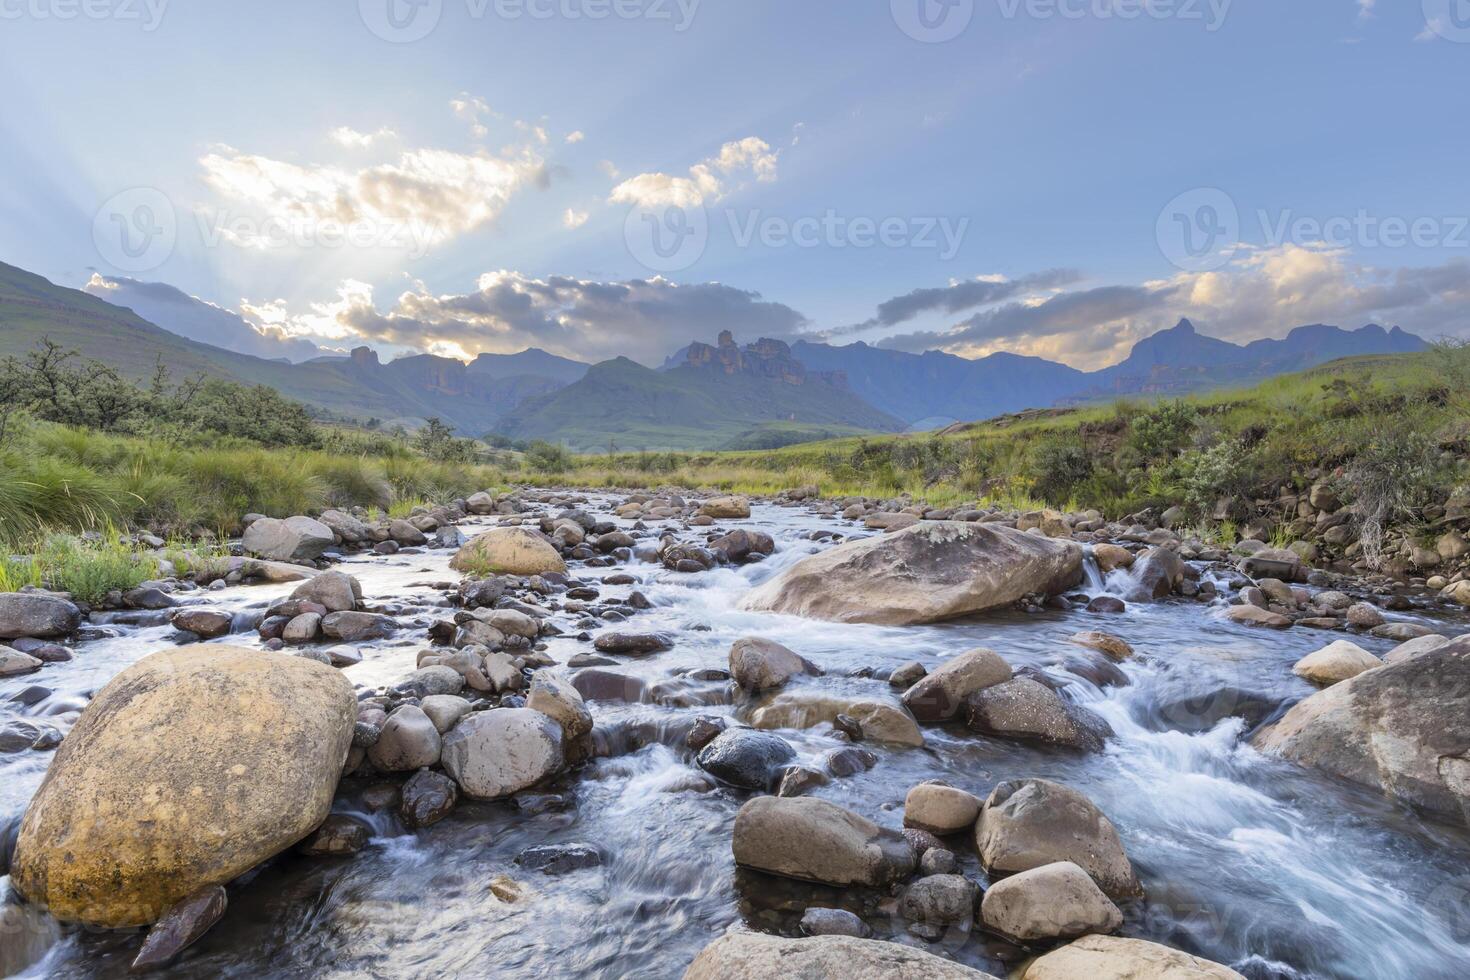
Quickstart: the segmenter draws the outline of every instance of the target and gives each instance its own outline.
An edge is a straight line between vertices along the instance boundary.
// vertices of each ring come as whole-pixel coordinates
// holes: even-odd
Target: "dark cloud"
[[[892,327],[932,312],[954,315],[977,307],[1007,300],[1027,292],[1060,288],[1077,282],[1081,277],[1076,270],[1052,269],[1012,280],[995,280],[975,279],[954,283],[944,287],[920,288],[880,303],[877,308],[877,315],[865,322],[831,331],[832,335],[849,334],[881,327]]]

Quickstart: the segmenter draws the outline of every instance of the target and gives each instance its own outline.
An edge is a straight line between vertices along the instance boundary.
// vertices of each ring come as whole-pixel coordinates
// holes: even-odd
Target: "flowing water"
[[[775,639],[824,667],[827,676],[795,682],[806,689],[870,698],[894,696],[886,682],[851,676],[859,668],[893,668],[916,658],[930,665],[976,645],[994,648],[1014,664],[1045,670],[1111,724],[1117,735],[1099,755],[1080,755],[970,735],[960,728],[928,728],[924,749],[870,746],[880,758],[873,770],[833,782],[814,793],[897,829],[908,788],[938,777],[983,797],[1001,780],[1039,775],[1087,793],[1114,821],[1148,891],[1148,901],[1129,907],[1125,934],[1161,941],[1231,965],[1249,977],[1464,978],[1470,973],[1470,836],[1458,827],[1434,823],[1368,792],[1260,755],[1241,741],[1248,727],[1312,691],[1290,673],[1293,662],[1335,637],[1311,630],[1261,631],[1230,624],[1218,605],[1179,601],[1131,606],[1123,616],[1051,611],[912,628],[838,625],[738,610],[746,589],[823,546],[808,537],[816,529],[850,533],[853,526],[795,509],[758,505],[750,522],[777,538],[777,555],[762,564],[686,576],[651,565],[573,570],[584,581],[630,570],[655,606],[621,627],[673,633],[674,650],[611,668],[660,686],[658,702],[592,704],[605,756],[511,803],[462,803],[445,821],[414,834],[343,793],[336,809],[362,816],[377,832],[369,848],[348,861],[314,860],[287,854],[231,890],[228,915],[171,971],[177,976],[517,976],[677,977],[700,949],[736,921],[789,932],[805,903],[844,904],[863,913],[878,935],[919,943],[877,897],[795,885],[734,869],[730,846],[733,818],[746,795],[711,786],[682,744],[682,733],[699,714],[740,715],[724,684],[681,679],[690,668],[724,668],[732,641],[755,633]],[[169,643],[170,628],[161,624],[82,644],[74,660],[0,686],[0,724],[20,715],[67,727],[86,696],[129,663]],[[117,976],[136,952],[137,936],[65,930],[34,914],[0,940],[34,952],[27,976]],[[423,628],[440,615],[449,552],[349,559],[371,602],[396,606],[401,621]],[[1120,666],[1127,682],[1100,688],[1063,668],[1078,652],[1065,638],[1087,628],[1123,635],[1139,655]],[[0,837],[10,838],[51,754],[27,752],[0,756]],[[401,639],[363,648],[365,660],[345,673],[364,688],[396,683],[411,671],[424,634],[405,629]],[[606,857],[602,866],[551,878],[519,869],[514,856],[533,843],[594,843]],[[1014,951],[982,936],[953,930],[929,948],[1003,976]],[[239,610],[242,623],[292,586],[257,586],[207,594],[210,606]],[[818,729],[782,732],[810,765],[838,745]],[[569,635],[550,640],[549,653],[560,662],[590,647]],[[8,700],[12,693],[39,683],[56,692],[29,708]],[[505,903],[488,886],[500,874],[520,883],[521,897]],[[1126,572],[1105,583],[1095,574],[1088,591],[1127,589]],[[972,852],[960,854],[964,873],[985,880]],[[1464,621],[1425,621],[1452,635],[1470,628]],[[1380,655],[1393,643],[1357,638]],[[631,586],[604,586],[603,596],[625,596]],[[258,643],[250,631],[228,642]]]

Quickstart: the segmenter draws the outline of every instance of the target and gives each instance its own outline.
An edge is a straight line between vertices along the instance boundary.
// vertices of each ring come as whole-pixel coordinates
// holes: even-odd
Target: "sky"
[[[416,351],[463,357],[535,346],[590,362],[623,354],[653,365],[692,339],[810,338],[979,356],[1005,349],[1095,369],[1121,359],[1133,343],[1188,316],[1202,332],[1241,342],[1311,323],[1400,325],[1427,337],[1470,336],[1470,130],[1463,107],[1470,80],[1470,0],[390,0],[0,0],[0,260],[109,298],[164,283],[242,320],[260,348],[296,357],[368,343],[390,355]]]

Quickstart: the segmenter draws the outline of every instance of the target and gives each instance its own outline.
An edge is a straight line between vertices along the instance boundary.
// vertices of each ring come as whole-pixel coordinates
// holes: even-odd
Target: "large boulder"
[[[375,767],[386,772],[409,772],[438,764],[441,752],[441,739],[438,727],[420,706],[405,705],[398,708],[387,718],[376,741],[368,750],[368,757]]]
[[[532,528],[517,526],[492,528],[473,538],[456,552],[450,563],[450,567],[460,572],[480,575],[499,574],[529,576],[555,572],[565,572],[566,566],[560,554],[547,538]]]
[[[750,790],[765,790],[775,781],[781,768],[793,762],[796,757],[795,750],[783,739],[773,733],[741,728],[732,728],[718,735],[702,748],[697,758],[698,763],[704,770],[731,785]]]
[[[912,947],[877,940],[830,935],[791,940],[752,932],[732,932],[711,943],[697,956],[684,974],[684,980],[769,980],[787,977],[805,980],[996,980],[993,976]]]
[[[523,708],[504,708],[474,714],[462,721],[443,739],[442,758],[444,769],[458,784],[466,796],[477,799],[493,799],[509,795],[532,786],[560,770],[564,764],[562,728],[555,720],[539,711]]]
[[[1246,980],[1241,974],[1222,965],[1144,940],[1091,935],[1084,937],[1034,960],[1020,976],[1020,980],[1190,980]]]
[[[333,531],[346,544],[360,544],[372,542],[372,531],[366,524],[351,514],[335,509],[328,509],[321,514],[319,520]]]
[[[324,607],[330,613],[353,610],[362,597],[361,585],[355,577],[339,571],[332,570],[324,572],[304,582],[291,593],[291,599],[316,603]]]
[[[717,519],[731,519],[748,518],[751,513],[750,503],[747,498],[739,496],[721,496],[705,501],[698,510],[701,515]]]
[[[1364,672],[1383,665],[1382,661],[1358,645],[1347,640],[1338,640],[1299,660],[1293,667],[1293,673],[1312,683],[1325,687],[1347,680]]]
[[[282,520],[262,517],[249,525],[242,538],[242,546],[247,553],[264,559],[285,562],[316,559],[335,544],[335,537],[331,528],[319,521],[305,516],[295,516]]]
[[[1118,929],[1124,921],[1121,912],[1083,869],[1071,862],[1057,862],[1014,875],[992,885],[981,902],[980,918],[987,927],[1010,940],[1023,943],[1072,938],[1093,933],[1109,933]]]
[[[985,868],[993,874],[1014,874],[1061,861],[1071,861],[1087,872],[1105,893],[1112,897],[1140,896],[1142,890],[1113,824],[1089,799],[1074,790],[1048,780],[1026,779],[1003,782],[991,791],[975,827],[976,847]]]
[[[1164,598],[1173,592],[1183,580],[1185,575],[1185,564],[1172,549],[1161,547],[1153,547],[1137,559],[1132,567],[1133,584],[1126,597],[1131,601],[1145,601]]]
[[[747,637],[737,640],[732,646],[729,656],[729,672],[740,687],[751,692],[775,689],[783,686],[794,677],[803,674],[819,674],[820,670],[793,651],[774,641],[758,637]]]
[[[1257,734],[1252,743],[1259,749],[1385,792],[1408,804],[1470,822],[1470,637],[1462,637],[1413,657],[1359,674],[1295,704],[1279,722]]]
[[[738,811],[733,832],[733,851],[736,864],[784,877],[839,886],[883,887],[907,877],[915,868],[917,857],[912,846],[902,835],[882,828],[858,814],[821,799],[810,797],[785,798],[765,796],[750,800]]]
[[[1083,550],[1074,543],[1045,538],[998,525],[945,521],[926,521],[897,532],[840,545],[803,560],[750,592],[743,602],[744,609],[798,615],[831,621],[899,625],[935,622],[1006,606],[1031,593],[1055,594],[1077,585],[1083,577]]]
[[[1010,681],[1013,675],[1011,667],[995,651],[978,648],[951,658],[923,677],[904,693],[903,702],[916,719],[926,722],[936,722],[950,719],[960,712],[967,696],[992,686]]]
[[[309,835],[326,817],[351,744],[357,707],[352,686],[339,672],[311,660],[222,645],[195,645],[153,654],[122,671],[96,695],[60,747],[22,822],[12,870],[12,882],[28,900],[46,905],[56,918],[109,928],[149,924],[198,888],[226,883]]]
[[[81,623],[81,613],[77,606],[64,598],[40,593],[0,593],[0,639],[13,639],[25,637],[46,639],[64,636],[75,631]]]
[[[972,694],[966,700],[967,722],[970,728],[987,735],[1033,741],[1086,751],[1100,751],[1105,739],[1113,734],[1106,722],[1092,712],[1068,703],[1052,689],[1030,677],[1018,677]]]
[[[834,697],[792,695],[780,696],[751,713],[750,722],[755,728],[768,729],[784,728],[803,729],[834,722],[839,715],[846,715],[858,722],[864,739],[889,744],[917,747],[924,745],[924,737],[914,718],[901,706],[877,701],[849,701]]]

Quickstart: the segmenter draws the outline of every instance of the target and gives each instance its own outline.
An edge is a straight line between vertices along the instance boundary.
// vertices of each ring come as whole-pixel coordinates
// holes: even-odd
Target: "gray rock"
[[[451,812],[458,800],[458,788],[454,781],[441,773],[422,768],[404,784],[399,805],[399,814],[405,825],[412,829],[427,827],[441,820]]]
[[[707,946],[686,970],[683,980],[773,980],[778,977],[805,980],[997,980],[991,975],[914,948],[890,942],[834,935],[787,939],[755,933],[731,932]]]
[[[146,935],[140,950],[132,962],[131,969],[136,973],[165,966],[201,937],[223,917],[227,906],[227,896],[224,887],[213,885],[198,890],[170,908]]]
[[[767,732],[743,728],[728,729],[716,737],[701,750],[697,758],[700,767],[722,781],[741,788],[755,790],[767,790],[776,778],[780,768],[796,758],[795,750],[780,736]]]
[[[435,765],[440,761],[441,739],[438,730],[422,709],[412,705],[406,705],[396,709],[383,725],[377,741],[368,751],[368,758],[377,768],[386,772],[407,772]]]
[[[915,882],[905,890],[899,902],[900,913],[909,920],[937,925],[945,925],[969,921],[973,918],[979,896],[979,888],[975,883],[959,875],[945,874],[926,877]]]
[[[515,859],[515,863],[529,870],[539,871],[546,875],[557,876],[584,869],[601,866],[603,860],[601,852],[594,845],[583,843],[533,846],[521,852]]]
[[[927,722],[943,721],[953,717],[960,712],[966,697],[981,690],[1009,681],[1013,675],[1010,667],[995,651],[978,648],[958,655],[944,662],[909,688],[902,697],[903,703],[917,720]]]
[[[918,861],[912,846],[903,837],[833,803],[810,797],[781,798],[768,796],[749,800],[737,814],[733,835],[734,859],[739,865],[790,878],[840,886],[861,885],[879,888],[909,876]]]
[[[530,787],[559,771],[564,764],[562,733],[559,725],[541,712],[526,709],[505,708],[474,714],[462,721],[444,740],[443,767],[466,795],[477,799],[496,799]]]
[[[1024,943],[1074,938],[1091,933],[1111,933],[1122,926],[1122,913],[1082,868],[1071,862],[1057,862],[1017,874],[991,885],[981,904],[981,919],[988,928],[1013,941]]]
[[[1103,720],[1092,713],[1066,702],[1054,691],[1030,677],[1019,677],[971,695],[966,699],[967,719],[969,728],[989,735],[1035,741],[1085,751],[1098,751],[1112,732]]]
[[[856,915],[847,910],[831,908],[809,908],[804,911],[800,924],[802,931],[809,936],[844,936],[856,938],[865,938],[871,935],[872,930]]]
[[[336,542],[331,528],[317,520],[302,516],[294,516],[283,520],[263,518],[250,524],[242,539],[242,546],[247,553],[272,561],[294,561],[317,559]]]
[[[331,638],[350,643],[385,638],[392,635],[396,628],[394,621],[388,617],[366,612],[341,611],[330,613],[323,618],[321,624],[323,632]]]
[[[0,639],[14,639],[24,637],[32,637],[44,639],[65,636],[75,631],[81,623],[81,610],[67,599],[38,593],[0,593]]]
[[[803,674],[820,674],[820,670],[791,650],[774,641],[758,637],[746,637],[736,641],[732,646],[729,655],[730,673],[738,685],[747,691],[756,692],[782,687],[794,677]]]
[[[291,594],[291,599],[317,603],[330,613],[351,611],[362,596],[362,589],[356,578],[339,571],[326,571],[301,584]]]

